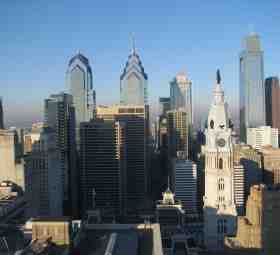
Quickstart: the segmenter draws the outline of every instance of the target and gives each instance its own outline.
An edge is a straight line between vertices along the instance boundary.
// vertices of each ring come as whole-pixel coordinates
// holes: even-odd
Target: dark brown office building
[[[280,131],[280,90],[279,81],[278,77],[270,77],[265,80],[265,93],[266,113],[266,124],[274,128],[278,128]]]

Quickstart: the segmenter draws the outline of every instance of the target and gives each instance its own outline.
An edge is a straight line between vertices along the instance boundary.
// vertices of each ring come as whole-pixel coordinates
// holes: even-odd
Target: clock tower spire
[[[236,226],[236,219],[237,213],[234,199],[233,184],[234,169],[233,164],[233,146],[231,138],[232,132],[228,116],[228,106],[224,99],[224,93],[221,82],[221,77],[218,69],[216,82],[213,93],[213,101],[209,111],[207,128],[205,131],[206,140],[205,151],[205,184],[204,207],[204,222],[205,244],[209,250],[218,250],[223,248],[223,244],[224,236],[234,234]]]

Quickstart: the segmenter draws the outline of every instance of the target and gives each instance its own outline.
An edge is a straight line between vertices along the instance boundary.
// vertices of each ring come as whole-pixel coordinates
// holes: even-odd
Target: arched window
[[[223,159],[221,157],[219,160],[219,169],[223,169]]]
[[[214,121],[212,119],[210,122],[210,128],[213,129],[214,127]]]

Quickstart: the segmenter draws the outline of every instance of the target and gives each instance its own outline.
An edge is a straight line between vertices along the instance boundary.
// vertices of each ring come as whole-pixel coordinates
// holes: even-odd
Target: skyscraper
[[[92,74],[92,70],[90,66],[89,61],[85,56],[79,53],[71,58],[69,62],[66,76],[68,84],[70,89],[70,93],[73,97],[73,104],[75,108],[76,128],[76,137],[77,145],[79,145],[79,126],[81,122],[88,121],[94,116],[95,106],[95,92],[93,89]]]
[[[270,77],[265,80],[265,93],[266,113],[266,125],[270,126],[273,128],[277,128],[279,131],[280,129],[280,86],[278,77]]]
[[[105,210],[111,215],[115,214],[119,215],[124,206],[125,186],[125,163],[126,165],[125,156],[126,156],[125,149],[125,123],[108,120],[97,119],[89,122],[83,122],[80,129],[81,135],[81,189],[83,197],[83,201],[82,205],[83,211],[83,216],[86,211],[94,207]]]
[[[7,130],[0,130],[0,182],[8,180],[19,185],[23,189],[25,189],[24,178],[24,162],[22,156],[22,151],[18,149],[21,147],[21,146],[17,130],[12,129]]]
[[[160,114],[162,116],[166,116],[168,110],[169,111],[171,110],[170,97],[161,97],[159,98]]]
[[[0,129],[4,129],[4,116],[2,115],[4,115],[3,111],[3,107],[2,98],[0,98]]]
[[[188,125],[192,125],[193,121],[192,116],[192,84],[191,82],[184,73],[180,73],[176,75],[176,76],[170,83],[170,104],[171,110],[173,110],[184,109],[187,113],[187,117]]]
[[[173,174],[172,174],[174,186],[174,190],[176,194],[177,199],[179,199],[182,203],[183,209],[188,213],[197,213],[197,165],[190,160],[186,160],[183,156],[183,158],[178,157],[177,159],[174,159],[173,166]]]
[[[188,158],[188,135],[189,129],[187,123],[188,114],[187,113],[184,108],[182,109],[181,107],[181,109],[169,111],[167,113],[167,127],[168,141],[168,145],[169,157],[176,157],[178,152],[180,152],[180,154],[184,153],[185,158]]]
[[[204,238],[206,247],[211,250],[216,250],[223,249],[225,235],[235,234],[236,226],[236,218],[237,214],[233,189],[234,177],[233,154],[232,131],[228,116],[228,107],[224,99],[224,92],[222,88],[219,72],[217,72],[217,82],[213,93],[214,99],[211,105],[208,117],[207,128],[205,131],[206,140],[205,151],[205,184],[204,205],[203,209],[204,215]]]
[[[264,77],[263,52],[261,49],[259,35],[252,33],[245,37],[243,49],[241,53],[239,58],[240,98],[240,133],[241,141],[246,142],[246,132],[248,127],[254,127],[261,126],[265,125],[265,100]]]
[[[148,127],[149,123],[148,106],[117,105],[109,107],[97,107],[97,117],[104,120],[119,121],[125,124],[126,157],[126,170],[127,168],[125,179],[126,184],[125,193],[126,204],[128,208],[138,209],[143,205],[143,201],[145,201],[145,196],[148,190],[148,178],[149,176],[147,171],[148,153]]]
[[[49,127],[54,133],[54,137],[59,155],[59,163],[61,170],[62,175],[61,184],[63,188],[64,208],[64,214],[69,215],[77,216],[78,202],[78,184],[77,180],[79,176],[78,175],[76,165],[76,154],[75,131],[75,114],[73,105],[72,96],[68,94],[64,93],[59,93],[61,94],[52,95],[47,99],[45,101],[45,126]]]
[[[141,105],[148,104],[148,93],[147,89],[148,77],[144,70],[142,63],[139,56],[136,52],[135,46],[133,45],[131,53],[129,56],[122,74],[120,78],[120,93],[121,97],[120,102],[123,105]]]
[[[25,169],[26,191],[26,196],[28,203],[28,208],[27,213],[29,217],[39,216],[53,216],[58,217],[63,215],[63,199],[62,170],[60,163],[60,153],[57,147],[57,135],[54,129],[50,128],[44,128],[41,134],[40,140],[34,143],[32,152],[27,154],[25,158]]]

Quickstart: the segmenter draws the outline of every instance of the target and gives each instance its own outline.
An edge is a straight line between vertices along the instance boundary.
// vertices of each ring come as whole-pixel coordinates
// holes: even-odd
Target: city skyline
[[[161,3],[159,18],[153,15],[159,6],[155,3],[129,4],[122,3],[114,4],[108,11],[103,3],[81,7],[76,10],[72,4],[67,7],[50,1],[47,7],[42,4],[33,3],[28,6],[3,4],[4,14],[0,19],[2,24],[9,23],[9,30],[2,29],[3,35],[0,50],[3,60],[0,67],[3,72],[0,78],[1,90],[7,126],[16,125],[25,122],[28,126],[32,121],[43,120],[43,100],[47,95],[64,91],[68,92],[65,75],[68,61],[79,50],[90,60],[93,71],[93,87],[96,91],[97,97],[97,104],[111,104],[119,102],[119,78],[131,49],[129,37],[130,33],[134,32],[136,40],[136,47],[149,78],[149,101],[154,109],[157,105],[158,97],[167,96],[169,91],[169,83],[178,72],[184,71],[192,81],[193,87],[194,119],[199,108],[203,111],[203,116],[207,115],[211,99],[212,83],[214,70],[219,67],[223,75],[223,81],[227,95],[233,95],[227,97],[231,111],[238,107],[238,56],[242,47],[242,40],[253,28],[249,29],[250,25],[254,24],[256,32],[260,35],[262,47],[264,51],[265,77],[277,75],[279,71],[276,54],[278,50],[277,21],[273,18],[276,14],[276,1],[251,6],[248,2],[242,3],[241,7],[249,12],[240,12],[240,3],[220,4],[204,3],[203,5],[197,4]],[[80,13],[79,22],[75,23],[71,18],[76,11]],[[200,94],[204,94],[204,100],[198,100]],[[25,26],[21,27],[21,19],[25,20]],[[144,21],[140,13],[146,13]],[[140,7],[143,11],[135,14]],[[197,103],[201,101],[205,101],[203,105]],[[24,104],[24,111],[19,111]]]

